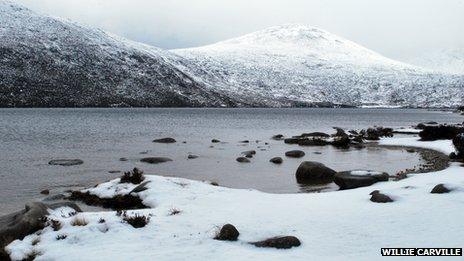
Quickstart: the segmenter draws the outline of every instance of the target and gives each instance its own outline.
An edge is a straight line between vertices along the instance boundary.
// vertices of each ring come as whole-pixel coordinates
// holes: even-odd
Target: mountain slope
[[[94,29],[89,28],[67,21],[37,14],[28,9],[9,1],[0,0],[0,107],[52,107],[113,106],[236,106],[235,101],[210,89],[195,76],[189,73],[189,63],[176,55],[167,51],[134,42]]]
[[[458,48],[456,49],[440,50],[434,51],[430,51],[418,57],[411,58],[408,62],[412,64],[416,65],[433,70],[439,72],[443,72],[453,74],[464,74],[464,48]]]
[[[214,78],[207,79],[216,89],[254,97],[269,101],[276,100],[285,105],[293,105],[297,102],[312,103],[326,103],[354,105],[358,106],[365,105],[420,106],[429,107],[455,106],[463,103],[464,91],[464,76],[437,73],[388,59],[355,43],[316,28],[302,25],[289,24],[270,28],[233,39],[202,47],[173,50],[173,52],[187,59],[201,68],[214,74]]]

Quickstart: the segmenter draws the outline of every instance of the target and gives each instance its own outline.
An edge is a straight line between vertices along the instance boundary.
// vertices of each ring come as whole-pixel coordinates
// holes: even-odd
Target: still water
[[[99,182],[118,177],[120,173],[108,173],[117,170],[124,171],[137,167],[143,169],[145,173],[214,181],[223,186],[238,188],[248,188],[277,193],[291,193],[311,190],[297,185],[294,176],[295,170],[302,160],[319,161],[338,171],[361,168],[386,171],[392,174],[399,170],[413,166],[421,161],[418,155],[399,150],[390,150],[374,148],[358,150],[341,150],[330,147],[300,147],[269,139],[276,134],[288,136],[315,131],[333,132],[333,126],[349,129],[360,129],[375,125],[401,127],[428,121],[453,123],[462,122],[464,117],[457,114],[435,111],[403,109],[181,109],[0,109],[0,214],[4,214],[21,208],[25,202],[43,197],[39,192],[47,188],[54,194],[70,189],[89,186]],[[48,165],[50,159],[76,158],[84,160],[84,165],[66,167]],[[254,149],[258,152],[250,164],[241,164],[235,161],[242,151]],[[141,157],[162,156],[172,158],[172,162],[154,165],[139,162]],[[284,158],[284,152],[293,149],[301,149],[307,153],[303,159]],[[179,142],[172,144],[152,143],[153,138],[172,137]],[[269,159],[276,156],[282,156],[285,162],[280,165],[270,164]],[[200,156],[192,160],[186,159],[189,153]],[[225,143],[214,144],[210,142],[214,137]],[[240,144],[240,140],[250,140],[250,144]],[[123,156],[129,160],[120,161]]]

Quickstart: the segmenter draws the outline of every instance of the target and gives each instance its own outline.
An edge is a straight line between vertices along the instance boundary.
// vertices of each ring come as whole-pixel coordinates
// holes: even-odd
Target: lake
[[[306,132],[319,131],[333,133],[334,126],[346,129],[359,129],[371,126],[406,127],[420,122],[435,121],[441,123],[461,123],[464,117],[448,112],[408,109],[318,109],[314,108],[288,109],[222,109],[160,108],[90,109],[0,109],[0,215],[22,208],[25,202],[45,197],[38,192],[47,188],[54,194],[70,189],[90,186],[100,182],[119,177],[122,173],[109,173],[109,171],[126,171],[136,167],[143,169],[145,173],[214,181],[226,187],[258,189],[266,192],[283,193],[307,192],[313,189],[299,186],[295,181],[294,174],[300,162],[304,160],[319,161],[338,171],[361,168],[386,171],[392,174],[397,171],[421,163],[417,154],[396,150],[373,148],[358,150],[343,150],[330,147],[300,147],[269,139],[275,134],[296,135]],[[50,160],[63,158],[82,159],[85,164],[66,167],[48,165]],[[172,162],[155,165],[140,162],[141,157],[162,156],[172,158]],[[241,164],[235,161],[242,151],[256,150],[257,154],[249,164]],[[284,152],[293,149],[301,149],[307,153],[303,159],[284,158]],[[178,141],[173,144],[152,143],[153,138],[172,137]],[[269,159],[276,156],[282,156],[285,162],[280,165],[270,164]],[[186,159],[189,153],[199,155],[197,159]],[[213,138],[223,141],[223,143],[210,143]],[[238,143],[243,140],[251,140],[248,144]],[[330,185],[322,189],[332,190]],[[127,161],[119,160],[127,157]]]

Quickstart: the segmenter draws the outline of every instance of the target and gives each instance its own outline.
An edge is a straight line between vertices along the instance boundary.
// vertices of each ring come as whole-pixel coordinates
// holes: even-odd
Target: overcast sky
[[[268,27],[285,23],[299,23],[316,26],[356,42],[387,56],[393,58],[404,60],[435,49],[445,49],[464,48],[464,0],[16,0],[36,11],[66,18],[93,26],[139,41],[167,49],[198,46],[223,40]]]

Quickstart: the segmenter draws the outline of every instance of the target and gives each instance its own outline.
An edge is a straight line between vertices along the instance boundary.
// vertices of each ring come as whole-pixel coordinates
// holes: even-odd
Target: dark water
[[[19,208],[27,201],[42,197],[39,193],[42,189],[50,189],[53,195],[70,188],[89,186],[99,182],[117,177],[121,174],[109,174],[109,170],[128,170],[134,167],[140,167],[147,173],[215,181],[221,185],[239,188],[251,188],[277,193],[306,191],[295,184],[294,173],[301,160],[320,161],[337,170],[363,168],[394,172],[421,163],[418,155],[398,150],[369,149],[344,151],[330,147],[318,148],[305,148],[283,144],[283,142],[270,140],[271,135],[280,133],[289,136],[312,131],[332,132],[333,125],[348,129],[358,129],[376,125],[400,127],[427,121],[448,122],[462,122],[464,117],[454,114],[434,111],[393,109],[0,109],[0,215]],[[83,165],[67,167],[47,165],[50,160],[61,158],[78,158],[84,161]],[[139,159],[148,156],[166,156],[172,158],[172,162],[155,165],[142,164]],[[234,160],[243,151],[251,149],[258,151],[251,164],[239,164]],[[282,155],[289,149],[303,149],[307,155],[301,159],[287,159]],[[151,142],[154,138],[169,137],[179,140],[174,144],[158,144]],[[283,156],[285,162],[279,166],[268,163],[269,159],[276,156]],[[200,155],[198,159],[186,160],[189,153]],[[210,144],[212,137],[227,143]],[[244,145],[237,142],[246,139],[253,142]],[[119,161],[121,157],[129,158],[126,162]]]

